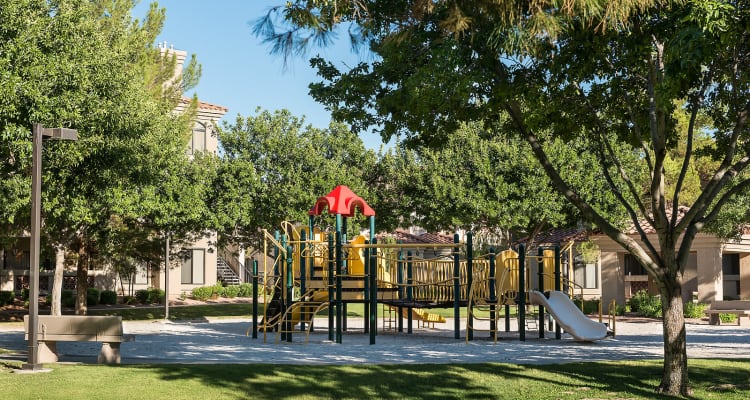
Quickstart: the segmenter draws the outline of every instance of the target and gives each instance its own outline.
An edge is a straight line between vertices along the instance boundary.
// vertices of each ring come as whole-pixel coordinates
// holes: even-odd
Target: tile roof
[[[199,99],[198,104],[199,109],[205,110],[216,111],[224,113],[228,112],[228,108],[210,103],[201,101]],[[186,105],[190,103],[192,100],[191,98],[183,97],[180,102]]]
[[[399,242],[407,244],[448,244],[453,243],[453,238],[449,236],[437,233],[426,233],[419,235],[415,235],[401,229],[397,229],[395,232],[389,233],[382,233],[377,235],[378,241],[382,241],[386,238],[392,238]]]
[[[538,236],[534,238],[534,242],[538,244],[554,244],[568,242],[572,240],[578,242],[582,242],[587,240],[589,235],[589,231],[576,228],[557,228],[546,232],[540,233]],[[530,239],[529,237],[525,237],[518,240],[517,243],[527,243]]]

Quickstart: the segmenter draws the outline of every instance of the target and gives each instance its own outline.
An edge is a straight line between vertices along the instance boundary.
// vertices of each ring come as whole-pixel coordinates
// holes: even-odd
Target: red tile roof
[[[415,235],[403,230],[398,229],[392,233],[382,233],[377,235],[379,243],[380,242],[387,238],[392,238],[399,242],[406,244],[448,244],[453,243],[453,238],[449,236],[437,233],[426,233],[419,235]]]
[[[209,103],[198,100],[198,107],[203,110],[218,111],[224,113],[228,112],[228,108],[222,106]],[[187,106],[192,100],[191,98],[184,97],[179,101]]]
[[[576,228],[560,228],[541,233],[536,237],[534,239],[535,243],[540,244],[554,244],[568,242],[572,240],[578,242],[582,242],[588,239],[589,231]],[[525,237],[518,240],[517,243],[525,243],[529,241],[530,237]]]

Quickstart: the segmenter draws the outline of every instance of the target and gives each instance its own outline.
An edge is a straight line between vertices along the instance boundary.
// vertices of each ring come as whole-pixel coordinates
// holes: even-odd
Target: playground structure
[[[515,307],[519,340],[526,340],[527,307],[537,304],[537,330],[541,339],[545,337],[546,307],[555,320],[555,337],[560,340],[563,328],[578,340],[599,340],[607,335],[606,325],[589,320],[569,299],[577,285],[564,277],[561,265],[561,247],[539,248],[537,256],[528,256],[523,245],[519,245],[518,251],[507,250],[497,253],[491,248],[487,254],[475,257],[472,234],[468,233],[464,244],[456,233],[451,244],[421,244],[377,243],[374,237],[359,235],[347,241],[347,219],[355,216],[356,211],[369,218],[370,232],[375,232],[374,211],[361,199],[344,186],[339,186],[326,196],[320,197],[311,210],[308,226],[304,229],[286,222],[282,227],[284,232],[265,233],[264,255],[272,259],[265,263],[264,288],[259,289],[257,261],[253,264],[254,291],[252,335],[257,338],[258,333],[276,332],[278,339],[290,341],[297,327],[308,335],[313,330],[314,316],[328,309],[328,339],[342,344],[348,304],[359,303],[364,304],[364,331],[369,334],[370,344],[375,344],[378,328],[378,305],[383,311],[381,329],[389,325],[403,333],[405,318],[408,333],[412,333],[414,320],[423,325],[446,322],[442,316],[428,310],[435,308],[453,308],[454,338],[461,339],[461,308],[466,308],[466,341],[474,340],[475,320],[489,319],[489,335],[496,340],[503,320],[505,333],[510,331],[511,307]],[[314,226],[315,217],[326,211],[336,215],[335,231],[325,232]],[[436,255],[430,258],[416,257],[416,251],[431,248]],[[264,295],[262,315],[258,309],[260,292]],[[536,285],[532,284],[533,273],[537,276]]]

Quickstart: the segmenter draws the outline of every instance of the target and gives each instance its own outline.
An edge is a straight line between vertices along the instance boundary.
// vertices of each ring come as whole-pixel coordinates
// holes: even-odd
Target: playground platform
[[[510,338],[502,338],[495,342],[484,332],[475,332],[475,340],[467,344],[464,338],[454,339],[451,319],[433,328],[421,328],[410,335],[405,333],[379,333],[377,344],[369,345],[368,334],[362,333],[361,319],[351,318],[342,345],[328,341],[327,332],[321,330],[313,333],[306,345],[303,333],[293,335],[293,342],[276,342],[275,334],[269,333],[265,344],[261,336],[256,340],[245,335],[248,325],[247,319],[229,319],[175,322],[124,322],[124,331],[137,337],[134,342],[124,343],[121,348],[123,364],[262,363],[308,365],[366,364],[475,363],[493,362],[523,364],[547,364],[615,360],[658,359],[663,358],[662,327],[660,322],[648,320],[617,320],[617,337],[593,342],[579,342],[566,337],[561,340],[535,338],[533,330],[525,342]],[[750,332],[747,327],[733,326],[712,326],[703,321],[687,324],[688,355],[692,358],[732,358],[750,359]],[[0,347],[12,351],[8,354],[0,354],[0,360],[25,360],[27,345],[23,338],[23,327],[19,324],[0,324]],[[61,362],[78,362],[95,364],[99,348],[98,343],[73,342],[58,344]]]

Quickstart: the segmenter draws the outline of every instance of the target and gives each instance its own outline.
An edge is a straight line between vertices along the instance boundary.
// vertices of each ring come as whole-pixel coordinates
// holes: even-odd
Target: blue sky
[[[283,59],[279,56],[270,55],[268,46],[252,34],[252,24],[272,6],[283,4],[285,0],[159,0],[159,6],[165,8],[167,17],[162,33],[157,40],[196,55],[202,67],[202,76],[196,91],[200,100],[227,107],[229,111],[224,119],[233,122],[238,114],[245,116],[254,115],[257,107],[268,110],[288,109],[297,117],[305,116],[305,122],[324,129],[330,123],[330,114],[308,95],[308,84],[320,80],[309,65],[308,59],[318,53],[341,68],[356,65],[360,57],[352,52],[345,37],[330,48],[312,50],[307,57],[289,60],[285,70]],[[361,135],[365,145],[376,150],[380,147],[381,139],[377,134],[368,133]],[[142,0],[132,13],[134,18],[142,19],[152,1]]]

